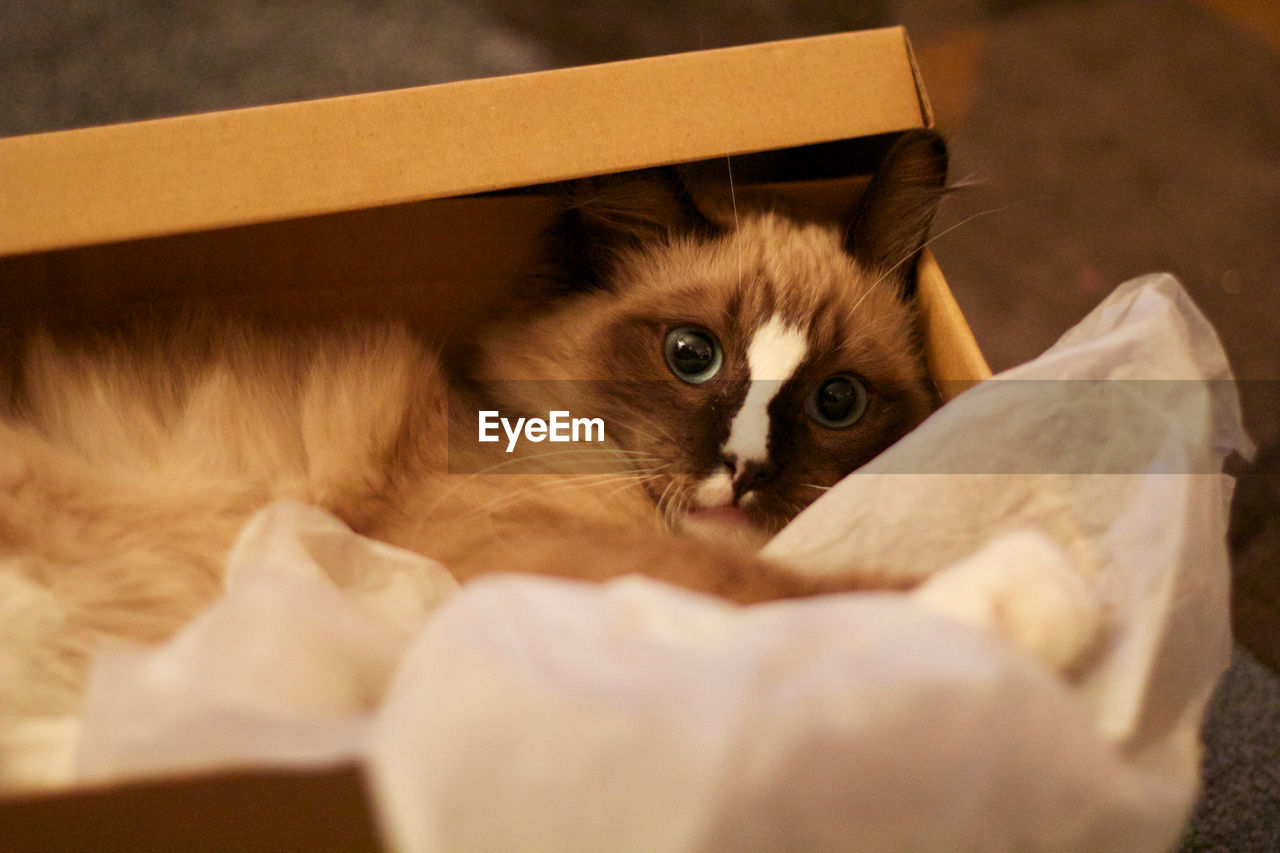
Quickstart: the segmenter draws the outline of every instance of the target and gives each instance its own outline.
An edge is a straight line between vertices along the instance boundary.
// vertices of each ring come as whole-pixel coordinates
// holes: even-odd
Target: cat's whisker
[[[599,455],[605,455],[622,456],[626,455],[641,456],[652,456],[641,451],[633,451],[612,447],[604,447],[600,448],[578,448],[549,451],[531,454],[524,454],[487,467],[473,473],[478,474],[489,473],[498,468],[529,461],[546,459],[552,457]]]
[[[1036,199],[1023,199],[1000,207],[983,210],[975,213],[931,236],[922,243],[920,249],[926,248],[939,239],[957,229],[979,218],[989,215],[1000,213]],[[889,276],[899,267],[911,259],[919,250],[903,258],[881,276],[881,280]]]
[[[625,465],[638,464],[659,464],[659,467],[666,467],[669,463],[664,462],[661,458],[653,454],[640,451],[624,451],[618,450],[617,456],[627,455],[631,458],[622,458],[617,461]]]
[[[667,484],[658,498],[657,503],[658,508],[669,525],[673,523],[672,510],[672,502],[668,500],[668,496],[677,485],[677,481],[673,478]],[[675,496],[679,497],[678,490]]]
[[[676,528],[680,519],[687,513],[694,499],[693,493],[687,489],[680,489],[671,503],[669,510],[666,516],[666,520],[669,527]]]
[[[636,482],[632,480],[628,480],[611,490],[602,497],[607,500],[631,488]]]
[[[481,476],[493,474],[502,469],[534,460],[575,455],[590,455],[611,454],[616,456],[627,455],[643,457],[647,460],[658,461],[656,457],[639,451],[629,451],[616,448],[587,448],[550,451],[536,454],[524,455],[493,464],[474,472],[463,475],[463,479],[454,483],[439,496],[425,511],[428,516],[458,490]]]
[[[634,473],[629,473],[601,475],[579,475],[542,482],[497,497],[450,519],[450,523],[455,524],[466,522],[476,517],[490,517],[498,509],[517,502],[529,495],[575,488],[593,488],[625,481],[629,485],[638,483],[639,479]],[[584,483],[588,479],[592,481]]]
[[[730,156],[726,154],[726,164],[728,175],[728,180],[734,217],[735,239],[735,246],[737,254],[738,268],[738,283],[740,287],[743,280],[743,261],[742,240],[736,196],[736,191],[734,183]]]
[[[673,479],[666,484],[661,493],[655,498],[655,505],[659,512],[660,518],[665,522],[669,522],[669,506],[668,496],[675,484],[675,480]]]
[[[562,474],[555,480],[539,483],[516,492],[501,496],[453,518],[453,524],[481,515],[486,515],[507,503],[513,502],[537,491],[550,489],[560,484],[581,485],[584,479],[604,477],[621,477],[636,482],[646,474],[655,473],[666,467],[665,463],[661,465],[616,472],[606,472],[595,474]],[[468,475],[443,493],[422,513],[416,528],[416,535],[420,536],[427,526],[434,520],[436,512],[447,499],[461,488],[485,474],[491,474],[497,469],[533,458],[577,453],[596,454],[605,452],[609,449],[589,449],[585,450],[552,451],[519,459],[507,460]],[[659,462],[655,457],[649,457],[652,462]],[[512,476],[532,476],[518,473]],[[623,454],[631,451],[618,451]]]
[[[919,247],[910,252],[886,270],[882,274],[853,305],[846,314],[852,316],[865,299],[884,281],[894,274],[901,266],[918,256],[919,252],[944,236],[976,219],[993,214],[1000,213],[1025,203],[1031,199],[1023,199],[997,208],[993,208],[977,212],[967,217],[925,240]]]
[[[658,444],[662,444],[668,442],[675,447],[681,444],[670,432],[665,425],[658,423],[653,423],[652,425],[661,431],[661,436],[655,436],[654,434],[633,425],[629,425],[628,428],[632,434]]]
[[[669,525],[674,528],[677,524],[680,518],[685,515],[692,501],[692,494],[686,490],[681,490],[673,502],[670,516],[668,520]]]
[[[683,495],[676,521],[692,510],[695,498],[692,491],[686,490]]]

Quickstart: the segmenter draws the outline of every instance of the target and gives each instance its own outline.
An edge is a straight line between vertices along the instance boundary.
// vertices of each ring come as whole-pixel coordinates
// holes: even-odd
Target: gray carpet
[[[956,154],[956,173],[976,185],[949,202],[941,227],[989,210],[939,240],[935,251],[994,368],[1004,368],[1036,355],[1091,308],[1112,286],[1138,273],[1164,269],[1178,274],[1220,331],[1242,386],[1249,429],[1265,445],[1280,442],[1280,338],[1275,332],[1280,302],[1280,56],[1268,0],[1230,4],[1184,0],[1057,2],[1026,0],[847,0],[723,0],[695,3],[606,1],[590,4],[440,0],[272,0],[204,0],[198,3],[0,0],[0,136],[379,89],[896,23],[908,24]],[[1186,836],[1185,849],[1280,850],[1280,677],[1241,648],[1214,701],[1206,728],[1205,795]],[[1275,589],[1280,567],[1279,500],[1244,503],[1248,558],[1236,564],[1249,589]],[[1280,631],[1280,610],[1241,635],[1263,657]],[[1209,11],[1215,4],[1258,9],[1263,23],[1242,27]]]
[[[1204,792],[1183,841],[1184,850],[1280,851],[1280,726],[1280,684],[1275,674],[1261,665],[1244,649],[1237,647],[1229,672],[1220,685],[1205,724]]]

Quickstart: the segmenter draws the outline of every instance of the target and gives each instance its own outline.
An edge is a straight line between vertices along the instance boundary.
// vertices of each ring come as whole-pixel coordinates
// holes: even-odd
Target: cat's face
[[[608,437],[667,519],[677,528],[747,537],[774,533],[824,491],[917,425],[931,410],[935,398],[919,352],[915,310],[900,268],[853,244],[858,230],[798,223],[772,213],[743,215],[736,227],[672,227],[669,207],[655,232],[617,244],[599,269],[598,286],[560,301],[555,309],[526,322],[504,326],[490,339],[481,374],[490,379],[572,380],[564,383],[526,383],[511,404],[532,411],[564,408],[604,420]],[[917,221],[902,247],[875,247],[885,253],[918,251],[923,234]]]

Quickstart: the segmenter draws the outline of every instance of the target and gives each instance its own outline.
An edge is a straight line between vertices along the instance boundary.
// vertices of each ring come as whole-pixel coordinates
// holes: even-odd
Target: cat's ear
[[[894,143],[869,183],[846,234],[845,248],[860,264],[877,275],[886,275],[894,279],[904,300],[913,298],[915,290],[915,260],[923,246],[939,203],[946,191],[948,156],[945,141],[938,133],[924,130],[906,132]]]
[[[622,253],[668,242],[679,236],[711,236],[717,228],[700,210],[674,169],[658,168],[574,181],[569,188],[569,206],[558,228],[563,258],[568,264],[569,283],[575,289],[608,288],[610,272]]]

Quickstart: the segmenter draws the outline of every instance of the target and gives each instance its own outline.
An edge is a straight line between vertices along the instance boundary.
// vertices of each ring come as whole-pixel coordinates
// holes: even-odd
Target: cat
[[[548,236],[549,262],[494,322],[441,351],[396,323],[304,325],[200,316],[69,344],[34,334],[0,399],[0,596],[12,625],[21,593],[50,605],[45,622],[27,625],[25,639],[0,640],[0,709],[16,713],[69,713],[93,648],[107,637],[151,643],[166,638],[220,593],[224,555],[249,515],[272,500],[295,499],[325,507],[359,533],[437,558],[462,582],[484,572],[512,570],[598,580],[636,572],[742,603],[876,586],[875,573],[813,579],[756,557],[754,549],[828,488],[920,423],[938,404],[922,354],[913,270],[946,185],[947,147],[936,133],[915,130],[894,142],[847,222],[811,223],[778,210],[703,210],[669,170],[650,170],[571,183],[564,214]],[[604,441],[559,459],[605,461],[590,473],[566,474],[550,468],[507,473],[504,444],[479,442],[475,418],[483,410],[526,419],[558,411],[597,416],[606,427]]]

